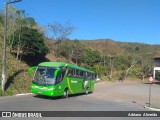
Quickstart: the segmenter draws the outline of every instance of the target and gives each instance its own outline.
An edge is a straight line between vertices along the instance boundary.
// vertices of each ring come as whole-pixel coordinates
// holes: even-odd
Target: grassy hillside
[[[80,41],[87,47],[91,47],[89,48],[100,50],[101,52],[105,52],[109,54],[109,53],[118,55],[119,54],[123,54],[121,55],[128,54],[135,54],[140,56],[146,54],[155,56],[154,55],[160,54],[160,45],[153,45],[138,43],[121,42],[119,42],[108,39],[103,40],[99,39],[100,40],[96,40]]]
[[[6,93],[5,91],[4,95],[12,95],[20,93],[24,93],[29,92],[29,88],[31,81],[31,76],[28,75],[28,73],[29,65],[28,65],[25,63],[19,60],[15,60],[17,59],[8,52],[9,51],[7,48],[7,53],[6,70],[6,84],[5,89],[6,87]],[[0,58],[2,64],[2,44],[1,44],[0,45],[1,50]],[[2,72],[2,67],[0,67],[0,76]],[[0,94],[1,96],[1,91]],[[2,43],[2,40],[1,42]]]
[[[116,42],[108,39],[106,40],[93,40],[83,41],[85,40],[81,41],[85,46],[90,48],[100,50],[98,51],[105,52],[115,54],[123,54],[124,50],[123,52],[123,47],[122,49],[120,45],[123,43]]]

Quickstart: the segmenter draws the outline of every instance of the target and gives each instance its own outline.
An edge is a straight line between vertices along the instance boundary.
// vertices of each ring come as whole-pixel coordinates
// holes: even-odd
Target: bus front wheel
[[[63,96],[64,98],[68,98],[68,89],[65,89],[64,92]]]

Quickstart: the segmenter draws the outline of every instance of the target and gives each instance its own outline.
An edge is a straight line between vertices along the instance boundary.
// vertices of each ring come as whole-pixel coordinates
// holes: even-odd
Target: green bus
[[[68,95],[82,93],[88,94],[89,92],[93,92],[94,89],[95,75],[93,71],[75,65],[62,62],[42,62],[44,63],[40,63],[36,68],[36,70],[32,81],[31,88],[31,93],[44,95],[47,96],[62,96],[67,99]]]

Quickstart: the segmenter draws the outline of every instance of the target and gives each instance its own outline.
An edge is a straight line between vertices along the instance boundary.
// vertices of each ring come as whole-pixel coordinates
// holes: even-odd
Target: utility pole
[[[5,25],[4,30],[4,40],[3,45],[4,43],[3,48],[3,52],[2,63],[3,61],[2,66],[2,81],[1,82],[2,90],[3,94],[5,90],[6,74],[6,44],[7,34],[7,30],[8,16],[8,4],[10,4],[22,1],[23,0],[16,0],[12,1],[8,0],[10,1],[6,0],[5,7],[5,23],[4,27]]]

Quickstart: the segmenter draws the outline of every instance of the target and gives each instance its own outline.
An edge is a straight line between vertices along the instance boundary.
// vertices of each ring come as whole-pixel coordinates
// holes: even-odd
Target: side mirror
[[[28,74],[30,75],[34,72],[32,71],[38,67],[36,66],[32,66],[34,67],[30,67],[29,71],[28,69]]]

